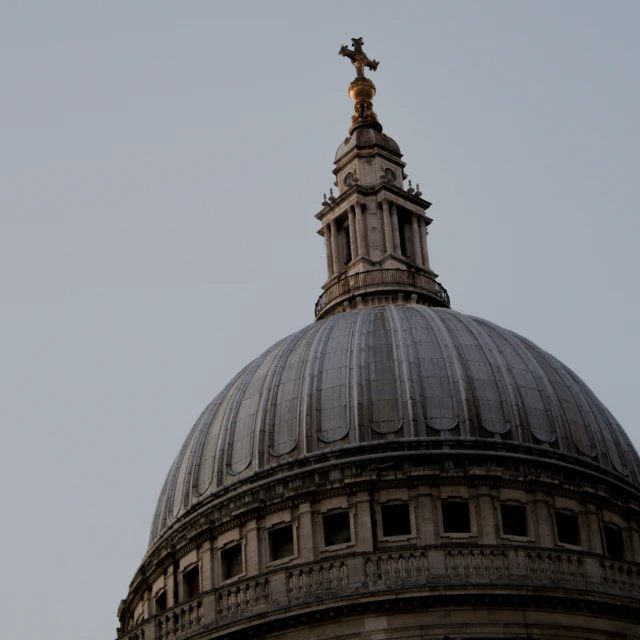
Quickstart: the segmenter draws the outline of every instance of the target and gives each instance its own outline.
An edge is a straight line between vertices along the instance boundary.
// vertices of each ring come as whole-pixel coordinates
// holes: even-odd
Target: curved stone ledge
[[[145,561],[166,553],[167,545],[174,544],[174,532],[183,528],[186,523],[205,520],[208,526],[215,526],[246,506],[252,509],[257,502],[263,504],[315,489],[329,471],[334,485],[352,487],[359,482],[367,482],[386,475],[376,469],[381,462],[388,466],[391,461],[402,466],[404,472],[414,479],[422,475],[432,476],[437,469],[439,475],[461,475],[450,470],[462,467],[468,470],[475,467],[473,475],[502,475],[507,470],[517,476],[535,477],[536,485],[543,486],[547,483],[557,486],[559,477],[566,489],[573,485],[579,487],[587,481],[593,490],[607,490],[612,499],[629,499],[634,501],[640,510],[640,491],[618,474],[577,456],[539,446],[511,442],[480,439],[415,438],[344,446],[334,449],[330,448],[270,467],[225,487],[199,502],[168,527],[159,540],[148,550]]]

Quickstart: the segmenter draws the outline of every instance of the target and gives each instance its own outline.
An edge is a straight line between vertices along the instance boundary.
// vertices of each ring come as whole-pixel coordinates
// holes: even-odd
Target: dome
[[[354,148],[370,147],[376,146],[393,154],[401,156],[400,148],[396,141],[383,132],[378,128],[370,126],[362,126],[354,130],[352,135],[348,136],[338,148],[335,158],[336,163],[344,156]]]
[[[495,450],[499,443],[511,446],[510,452],[589,470],[628,485],[640,479],[640,459],[617,421],[580,378],[562,363],[527,339],[487,321],[444,308],[392,305],[347,312],[316,322],[276,343],[238,373],[203,412],[185,441],[167,477],[158,502],[151,530],[150,543],[217,492],[262,472],[302,460],[309,464],[322,464],[324,454],[344,450],[351,456],[364,455],[380,441],[424,441],[440,447],[487,447]]]

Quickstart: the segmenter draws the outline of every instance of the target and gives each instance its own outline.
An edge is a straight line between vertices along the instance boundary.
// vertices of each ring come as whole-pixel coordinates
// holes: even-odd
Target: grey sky
[[[354,69],[336,52],[354,36],[364,36],[366,52],[382,62],[374,77],[379,92],[374,104],[386,131],[400,143],[411,176],[431,202],[430,256],[457,309],[488,319],[527,336],[568,364],[591,386],[640,446],[637,406],[640,357],[638,283],[639,126],[640,92],[638,81],[640,3],[632,1],[440,2],[221,2],[0,0],[0,137],[1,429],[3,579],[0,596],[4,637],[114,638],[117,606],[144,552],[155,500],[174,455],[199,412],[238,369],[278,339],[312,321],[313,305],[325,278],[324,250],[313,216],[330,185],[333,154],[347,132],[352,107],[346,91]]]

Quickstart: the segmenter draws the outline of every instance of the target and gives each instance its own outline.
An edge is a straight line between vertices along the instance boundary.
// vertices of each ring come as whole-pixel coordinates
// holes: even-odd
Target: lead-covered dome
[[[172,466],[160,496],[152,526],[150,542],[157,540],[167,528],[216,492],[276,465],[310,457],[322,461],[322,453],[347,447],[355,451],[377,441],[410,439],[452,443],[501,441],[525,446],[527,455],[541,458],[554,457],[636,485],[640,476],[640,459],[620,425],[582,380],[566,366],[527,339],[487,321],[447,309],[392,305],[351,311],[312,324],[275,344],[243,369],[207,407],[193,427]]]

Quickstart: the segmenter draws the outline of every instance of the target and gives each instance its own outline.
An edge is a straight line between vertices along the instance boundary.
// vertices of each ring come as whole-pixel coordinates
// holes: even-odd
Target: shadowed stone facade
[[[375,88],[362,69],[375,67],[356,38],[353,50],[340,50],[355,63],[358,75],[349,89],[356,106],[349,135],[336,154],[337,197],[330,195],[317,215],[326,244],[328,278],[316,307],[316,322],[277,343],[242,370],[210,404],[193,427],[168,474],[153,519],[149,548],[119,609],[118,640],[307,639],[561,639],[640,639],[640,459],[622,428],[592,392],[569,368],[529,341],[490,322],[455,312],[429,264],[426,237],[428,204],[412,186],[404,187],[405,174],[399,146],[383,132],[371,104]]]

